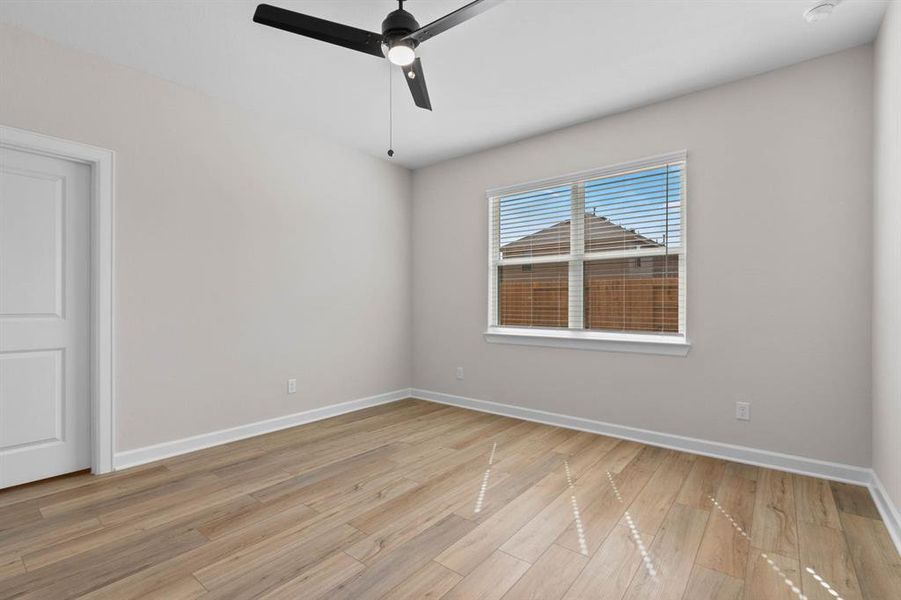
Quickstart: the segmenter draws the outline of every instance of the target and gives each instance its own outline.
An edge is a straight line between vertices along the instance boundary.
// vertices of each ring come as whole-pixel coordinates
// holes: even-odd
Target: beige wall
[[[57,45],[15,29],[0,26],[0,123],[116,150],[115,279],[118,450],[126,450],[407,387],[410,380],[410,174],[406,170],[299,132],[281,130],[277,124],[156,78]],[[300,392],[286,396],[286,378],[297,377]]]
[[[872,117],[872,47],[864,46],[727,85],[432,166],[414,173],[414,383],[416,387],[665,432],[864,466],[870,465],[870,364]],[[682,149],[688,149],[688,334],[694,346],[686,358],[489,344],[481,338],[487,320],[487,189]],[[752,422],[734,420],[734,402],[752,401]],[[465,380],[455,380],[456,366],[465,368]]]
[[[901,123],[901,4],[895,2],[890,5],[876,44],[875,147],[874,243],[873,355],[873,466],[896,507],[901,507],[901,232]]]

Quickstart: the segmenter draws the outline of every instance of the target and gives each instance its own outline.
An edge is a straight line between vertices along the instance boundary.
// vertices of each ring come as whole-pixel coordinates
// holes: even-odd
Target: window
[[[599,170],[489,192],[489,266],[490,270],[489,327],[486,338],[490,341],[686,354],[688,346],[685,336],[685,152],[681,152]]]

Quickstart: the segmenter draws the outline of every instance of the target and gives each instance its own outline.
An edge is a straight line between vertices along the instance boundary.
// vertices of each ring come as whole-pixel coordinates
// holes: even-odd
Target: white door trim
[[[111,472],[113,468],[115,415],[114,404],[114,368],[113,273],[114,243],[113,220],[114,192],[114,151],[50,136],[31,131],[0,125],[0,146],[89,164],[92,170],[91,202],[92,212],[91,243],[91,296],[92,311],[91,334],[91,372],[92,472],[96,474]]]

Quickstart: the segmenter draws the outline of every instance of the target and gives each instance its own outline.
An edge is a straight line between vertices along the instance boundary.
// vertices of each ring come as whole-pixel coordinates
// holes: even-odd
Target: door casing
[[[87,164],[91,169],[91,322],[90,375],[92,472],[96,474],[111,472],[113,468],[115,429],[114,342],[114,287],[113,283],[114,239],[113,219],[114,199],[114,173],[115,153],[110,150],[22,129],[0,125],[0,147],[8,148]]]

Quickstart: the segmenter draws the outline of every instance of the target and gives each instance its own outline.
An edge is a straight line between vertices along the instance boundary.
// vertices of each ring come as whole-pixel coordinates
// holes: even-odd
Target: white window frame
[[[488,322],[484,337],[487,342],[495,343],[686,356],[691,345],[687,337],[687,312],[686,308],[687,286],[686,265],[687,243],[687,150],[682,150],[595,169],[494,189],[487,191],[489,232],[488,289]],[[605,177],[683,161],[685,166],[681,178],[681,242],[678,249],[656,248],[638,248],[617,252],[585,253],[583,223],[584,216],[584,182]],[[679,334],[625,333],[582,329],[584,316],[583,269],[585,260],[678,254],[680,267]],[[501,258],[499,240],[500,198],[541,188],[558,187],[572,185],[570,253],[548,256]],[[503,327],[498,325],[498,268],[505,265],[555,263],[569,263],[569,329]]]

